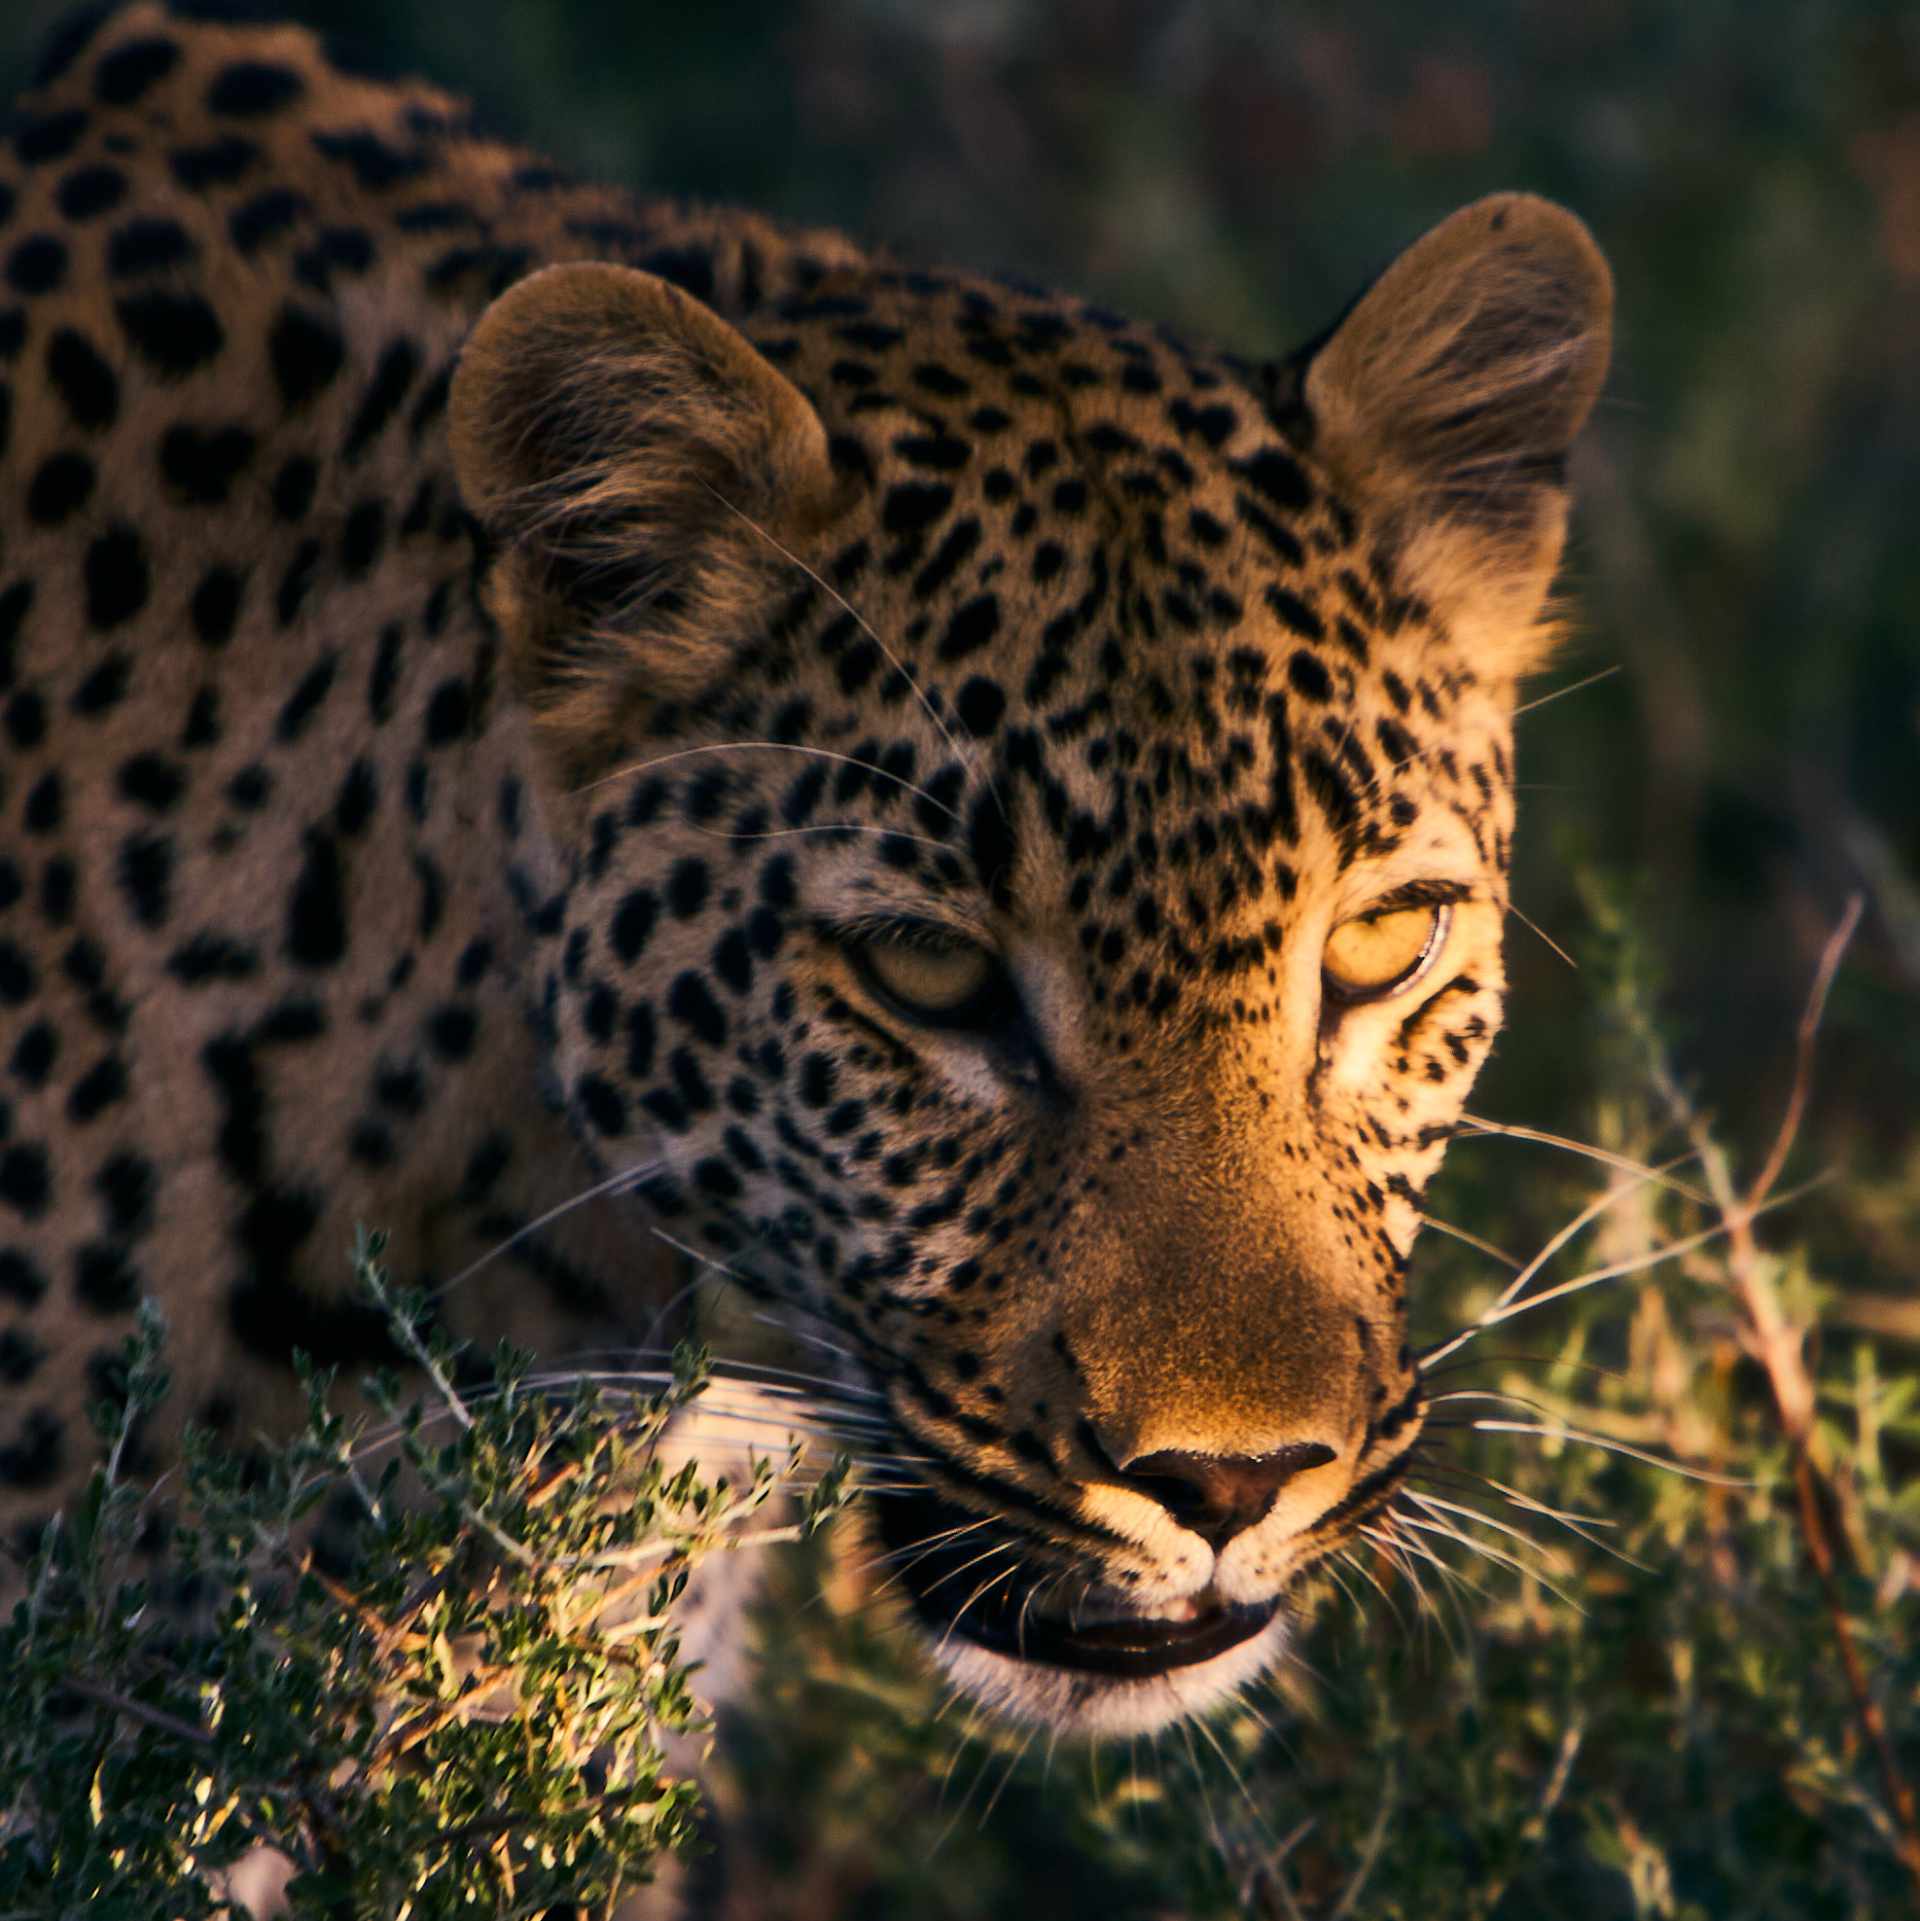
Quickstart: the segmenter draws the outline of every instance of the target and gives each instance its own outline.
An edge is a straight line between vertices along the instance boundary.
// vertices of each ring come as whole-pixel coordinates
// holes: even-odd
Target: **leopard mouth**
[[[1280,1600],[1234,1605],[1205,1592],[1160,1615],[1139,1614],[1111,1605],[1050,1612],[1043,1604],[1046,1578],[1009,1559],[1004,1535],[992,1543],[980,1516],[931,1495],[887,1496],[877,1501],[880,1534],[901,1565],[900,1584],[923,1627],[943,1644],[956,1639],[1024,1664],[1123,1681],[1150,1679],[1208,1662],[1258,1636],[1274,1621]]]

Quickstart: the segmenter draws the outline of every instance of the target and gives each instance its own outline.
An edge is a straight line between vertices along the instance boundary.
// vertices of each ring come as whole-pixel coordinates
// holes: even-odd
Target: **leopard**
[[[930,1661],[984,1710],[1093,1736],[1149,1732],[1225,1699],[1285,1658],[1304,1578],[1383,1512],[1417,1460],[1429,1393],[1408,1333],[1409,1269],[1431,1180],[1502,1023],[1518,691],[1557,643],[1571,453],[1605,380],[1611,274],[1578,217],[1524,191],[1483,197],[1412,241],[1319,336],[1281,358],[1244,357],[1013,276],[925,266],[823,229],[592,182],[480,127],[460,99],[338,62],[312,33],[137,0],[61,34],[0,140],[0,1494],[11,1542],[30,1544],[89,1469],[88,1425],[143,1299],[163,1305],[178,1416],[235,1448],[289,1423],[295,1354],[348,1370],[392,1358],[392,1331],[346,1270],[356,1224],[382,1226],[394,1274],[431,1293],[450,1337],[558,1355],[641,1341],[694,1273],[711,1273],[820,1350],[870,1415],[864,1510]],[[157,1419],[138,1437],[141,1472],[164,1473],[180,1437]]]

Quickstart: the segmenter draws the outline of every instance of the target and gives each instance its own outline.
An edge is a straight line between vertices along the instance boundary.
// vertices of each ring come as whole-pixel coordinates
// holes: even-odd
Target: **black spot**
[[[920,533],[946,513],[953,500],[952,488],[942,483],[908,482],[892,487],[886,495],[882,510],[883,526],[888,533],[904,537]]]
[[[93,669],[75,692],[69,704],[74,713],[91,718],[109,711],[125,697],[132,672],[132,661],[126,653],[115,652],[110,654]]]
[[[164,813],[175,805],[185,784],[181,767],[161,754],[144,752],[128,759],[119,769],[118,784],[121,794],[127,799],[156,813]]]
[[[26,503],[28,515],[36,524],[47,527],[57,527],[84,507],[91,496],[95,482],[95,468],[85,455],[70,451],[52,455],[37,468],[29,484]]]
[[[12,940],[0,939],[0,1004],[22,1005],[33,992],[36,984],[35,971],[27,954]]]
[[[372,568],[379,556],[385,538],[385,507],[379,500],[366,500],[355,506],[348,516],[341,538],[340,563],[343,575],[349,580],[359,580]]]
[[[238,1036],[229,1032],[209,1040],[201,1051],[202,1064],[219,1097],[224,1114],[215,1141],[221,1164],[240,1183],[251,1186],[259,1181],[265,1171],[267,1098],[250,1046]]]
[[[90,544],[85,558],[84,573],[88,619],[96,630],[108,630],[136,616],[146,604],[149,590],[149,573],[145,549],[138,533],[124,522],[109,529]]]
[[[625,1101],[613,1086],[600,1076],[590,1072],[580,1076],[575,1085],[576,1100],[593,1127],[602,1135],[615,1137],[625,1132],[627,1120]]]
[[[939,658],[944,661],[960,660],[988,645],[999,631],[1000,613],[998,600],[992,593],[975,597],[960,608],[950,620],[938,648]]]
[[[117,866],[117,878],[136,919],[146,927],[158,927],[166,921],[171,908],[171,886],[175,855],[171,839],[145,832],[132,834],[121,845]]]
[[[450,1003],[432,1012],[424,1028],[429,1045],[435,1053],[448,1062],[457,1062],[467,1058],[473,1053],[478,1027],[478,1017],[469,1007],[456,1003]]]
[[[633,889],[624,897],[614,915],[610,927],[610,938],[616,954],[625,965],[632,966],[645,950],[658,917],[658,899],[649,889]]]
[[[1264,596],[1267,606],[1289,631],[1309,640],[1322,640],[1325,635],[1325,626],[1318,613],[1298,596],[1274,583],[1268,583]]]
[[[152,1199],[156,1181],[153,1165],[141,1155],[125,1149],[110,1156],[96,1174],[92,1185],[103,1202],[108,1228],[121,1238],[136,1239],[151,1227]]]
[[[50,1204],[52,1189],[51,1167],[46,1148],[40,1142],[20,1142],[0,1149],[0,1200],[28,1219],[37,1219],[46,1213]]]
[[[731,1166],[724,1160],[717,1157],[707,1157],[698,1162],[693,1169],[693,1181],[703,1192],[716,1199],[725,1200],[737,1197],[742,1191],[741,1182]]]
[[[391,717],[394,694],[398,683],[400,654],[404,638],[402,628],[396,623],[383,628],[368,685],[368,704],[370,716],[376,724],[383,724]]]
[[[963,726],[975,737],[987,736],[998,726],[1006,707],[1005,693],[996,682],[981,676],[973,676],[962,686],[956,700],[956,711]]]
[[[15,674],[14,653],[17,640],[33,602],[36,587],[31,580],[23,578],[0,594],[0,692],[12,686]]]
[[[224,502],[234,480],[255,454],[255,436],[239,425],[203,430],[185,423],[169,428],[160,442],[159,461],[164,480],[184,497],[197,504],[214,505]]]
[[[271,490],[273,508],[277,518],[292,523],[304,518],[310,507],[318,481],[318,465],[310,456],[297,455],[288,459],[275,475]]]
[[[119,398],[118,380],[112,370],[88,340],[72,328],[60,328],[49,342],[46,358],[47,377],[76,425],[87,431],[99,431],[111,425],[117,417]]]
[[[74,1283],[76,1295],[91,1312],[105,1317],[123,1314],[133,1307],[140,1293],[139,1276],[125,1249],[101,1243],[88,1243],[77,1250],[74,1259]]]
[[[1015,850],[1014,838],[1003,809],[993,796],[985,795],[976,801],[971,811],[968,827],[969,854],[979,881],[996,903],[1005,905],[1010,896]]]
[[[0,307],[0,360],[10,360],[19,353],[25,341],[27,332],[24,310],[19,308],[6,309]]]
[[[14,249],[6,262],[6,278],[16,294],[50,294],[67,276],[67,245],[53,234],[32,234]]]
[[[88,116],[84,109],[74,108],[27,121],[19,125],[14,135],[15,152],[21,161],[30,166],[50,163],[66,157],[79,142],[86,129]]]
[[[211,982],[234,981],[250,978],[259,973],[260,963],[257,951],[249,943],[208,930],[202,930],[173,952],[167,963],[168,970],[185,985],[197,986]]]
[[[204,145],[178,150],[171,157],[171,168],[178,182],[191,193],[202,193],[211,187],[232,184],[241,178],[260,158],[260,150],[250,142],[235,136],[227,136]]]
[[[157,218],[144,218],[131,221],[113,234],[108,246],[108,269],[110,276],[126,278],[181,266],[193,258],[196,250],[190,235],[175,221]]]
[[[56,856],[48,861],[42,872],[41,883],[41,910],[44,918],[52,925],[66,925],[73,917],[78,881],[77,865],[67,856]]]
[[[471,690],[464,678],[452,677],[440,684],[430,698],[425,718],[425,741],[430,748],[441,747],[465,737],[470,725],[472,709]]]
[[[401,1114],[416,1115],[424,1109],[426,1094],[425,1082],[419,1070],[411,1066],[382,1068],[375,1076],[374,1089],[376,1099],[384,1106]]]
[[[258,193],[234,210],[229,220],[229,233],[235,247],[244,254],[252,254],[299,221],[310,209],[305,197],[287,188],[272,188]]]
[[[125,1098],[129,1086],[125,1065],[118,1056],[108,1055],[103,1057],[74,1083],[69,1092],[66,1107],[68,1117],[76,1124],[85,1125],[110,1106]]]
[[[1288,672],[1289,681],[1296,691],[1312,701],[1324,703],[1333,696],[1333,683],[1325,666],[1317,656],[1304,649],[1295,650],[1289,661]]]
[[[702,302],[710,302],[714,291],[713,261],[710,252],[690,246],[679,248],[656,248],[642,255],[636,264],[643,269],[675,284]]]
[[[315,968],[335,966],[345,954],[347,943],[346,903],[339,849],[332,834],[313,828],[307,833],[304,861],[294,887],[288,913],[285,951],[294,964]]]
[[[18,1329],[10,1327],[0,1334],[0,1385],[18,1387],[32,1378],[45,1358],[46,1350],[36,1339]]]
[[[747,938],[739,928],[728,930],[715,945],[712,956],[713,967],[720,978],[735,994],[744,994],[750,986],[752,977],[752,959]]]
[[[390,344],[381,357],[372,380],[350,424],[343,452],[348,463],[358,460],[391,419],[420,368],[419,351],[411,340],[401,339]]]
[[[63,1425],[49,1408],[35,1406],[22,1417],[16,1438],[0,1445],[0,1481],[21,1489],[43,1488],[54,1482],[60,1473],[65,1453]]]
[[[689,856],[676,863],[668,882],[667,897],[670,910],[681,919],[690,918],[701,910],[708,896],[710,880],[709,871],[704,862]]]
[[[56,198],[60,211],[66,218],[78,222],[97,217],[118,205],[124,198],[127,186],[125,176],[116,168],[105,165],[90,165],[73,170],[61,183]]]
[[[282,743],[293,743],[303,734],[334,684],[338,667],[338,654],[330,651],[309,670],[282,706],[276,724],[276,735]]]
[[[330,322],[291,304],[282,310],[269,335],[269,355],[284,407],[291,412],[304,407],[338,375],[346,354],[341,334]]]
[[[949,530],[934,554],[915,577],[912,590],[917,598],[928,598],[946,586],[979,546],[982,538],[981,524],[977,518],[970,516],[957,522]]]
[[[281,64],[256,61],[237,61],[222,69],[207,92],[207,106],[211,113],[228,117],[254,119],[278,113],[300,98],[306,86],[299,72]]]
[[[719,1047],[725,1044],[728,1031],[727,1019],[700,974],[689,970],[678,975],[672,984],[667,1001],[668,1012],[710,1047]]]
[[[49,771],[41,777],[29,791],[23,811],[23,822],[30,833],[43,836],[58,830],[64,816],[64,793],[60,774],[56,771]]]
[[[1283,510],[1297,512],[1312,503],[1312,490],[1302,469],[1287,455],[1268,449],[1238,464],[1238,470],[1259,494]]]
[[[363,832],[376,810],[378,797],[377,779],[373,763],[363,757],[354,762],[342,783],[335,809],[335,825],[342,835],[352,837]]]
[[[321,557],[320,543],[315,539],[303,543],[288,566],[276,591],[275,602],[276,619],[281,628],[289,627],[296,619],[310,589]]]
[[[180,737],[182,749],[193,750],[217,745],[221,737],[221,728],[218,690],[211,686],[203,686],[196,692]]]
[[[396,148],[366,130],[341,133],[317,132],[311,136],[314,147],[326,157],[344,163],[352,169],[360,185],[372,191],[381,191],[402,184],[425,170],[428,161],[424,153]]]
[[[94,73],[94,96],[102,105],[121,107],[131,105],[174,69],[180,59],[177,44],[165,38],[149,37],[122,44],[103,57]]]
[[[7,1296],[30,1308],[45,1297],[49,1284],[43,1271],[22,1251],[14,1249],[0,1249],[0,1296]]]
[[[272,791],[272,775],[256,762],[238,770],[227,784],[227,797],[234,807],[247,812],[256,811],[265,805]]]
[[[182,378],[218,356],[225,342],[224,330],[210,305],[198,295],[156,289],[117,300],[114,309],[133,348],[161,375],[171,378]]]
[[[196,636],[201,644],[210,649],[224,648],[231,639],[237,622],[243,585],[241,578],[228,568],[215,566],[204,575],[192,598],[190,614]]]
[[[24,751],[38,746],[46,735],[46,702],[36,689],[26,688],[15,694],[4,711],[4,725],[15,746]]]

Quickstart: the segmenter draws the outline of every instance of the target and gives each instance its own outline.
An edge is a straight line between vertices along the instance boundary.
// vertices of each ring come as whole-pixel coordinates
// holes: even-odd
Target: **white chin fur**
[[[1088,1737],[1128,1736],[1152,1732],[1213,1707],[1251,1682],[1279,1659],[1287,1638],[1288,1621],[1283,1612],[1257,1634],[1209,1659],[1148,1678],[1125,1678],[1043,1665],[994,1652],[949,1633],[932,1651],[946,1676],[968,1697],[1010,1718]]]

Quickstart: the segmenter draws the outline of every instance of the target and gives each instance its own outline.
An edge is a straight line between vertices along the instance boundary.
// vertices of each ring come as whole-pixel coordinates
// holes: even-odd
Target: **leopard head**
[[[1605,372],[1611,281],[1585,229],[1551,204],[1511,194],[1472,205],[1418,241],[1319,340],[1284,363],[1250,366],[1064,299],[967,277],[851,267],[733,324],[659,280],[615,265],[552,267],[506,292],[477,325],[453,388],[454,453],[465,495],[493,540],[489,595],[528,721],[555,884],[538,902],[553,1067],[585,1139],[686,1242],[833,1335],[891,1423],[871,1510],[915,1612],[961,1686],[1013,1713],[1085,1730],[1146,1729],[1207,1704],[1277,1658],[1289,1587],[1392,1498],[1423,1422],[1422,1381],[1405,1339],[1405,1280],[1425,1188],[1500,1023],[1516,679],[1543,659],[1566,514],[1565,461]]]

